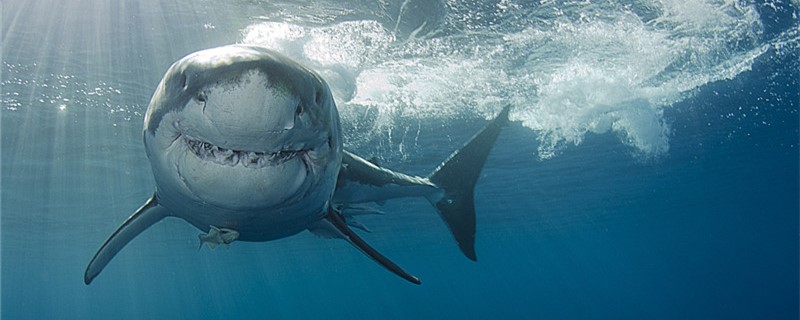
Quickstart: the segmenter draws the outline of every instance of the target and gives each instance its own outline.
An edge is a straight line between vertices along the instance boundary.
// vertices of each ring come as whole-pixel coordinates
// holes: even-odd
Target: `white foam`
[[[388,51],[389,45],[394,41],[394,37],[386,32],[381,25],[374,21],[350,21],[327,27],[312,28],[277,22],[261,22],[247,27],[243,32],[243,43],[263,45],[288,55],[308,65],[319,73],[328,81],[332,88],[337,101],[345,101],[350,100],[356,90],[355,83],[355,75],[359,73],[363,67],[381,59]]]
[[[580,144],[587,134],[613,133],[640,155],[655,157],[668,153],[670,128],[663,118],[664,110],[692,94],[694,90],[710,82],[731,78],[749,69],[755,59],[768,49],[769,45],[757,42],[762,28],[755,6],[734,0],[702,1],[661,0],[632,5],[545,2],[535,7],[514,6],[501,10],[498,14],[532,17],[503,28],[493,26],[481,31],[477,25],[469,33],[453,32],[438,37],[416,34],[410,39],[396,39],[391,24],[386,26],[374,21],[353,21],[322,27],[304,27],[275,22],[253,24],[244,31],[243,42],[266,45],[291,55],[319,70],[334,89],[340,108],[345,115],[354,106],[368,106],[378,111],[372,130],[391,130],[401,118],[455,117],[468,112],[491,116],[507,103],[515,105],[510,118],[539,133],[539,158],[555,157],[563,147]]]

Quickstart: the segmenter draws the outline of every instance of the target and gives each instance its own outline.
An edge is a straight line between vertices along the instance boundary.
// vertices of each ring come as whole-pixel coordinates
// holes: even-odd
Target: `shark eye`
[[[298,115],[302,114],[303,112],[303,107],[301,102],[298,102],[297,106],[296,107],[295,114]]]
[[[205,103],[207,98],[204,92],[199,92],[195,97],[195,98],[198,102]]]

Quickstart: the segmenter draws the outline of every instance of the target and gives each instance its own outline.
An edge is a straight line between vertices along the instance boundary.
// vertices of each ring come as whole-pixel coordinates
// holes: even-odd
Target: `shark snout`
[[[220,85],[207,87],[197,95],[201,98],[196,98],[196,103],[201,105],[203,117],[214,126],[219,133],[226,136],[251,136],[261,134],[281,133],[296,128],[300,117],[306,112],[299,95],[294,94],[283,85],[271,82],[269,77],[260,72],[252,71],[243,74],[235,81]]]
[[[273,101],[270,103],[263,103],[249,104],[246,102],[221,104],[216,106],[205,107],[204,116],[222,135],[236,135],[241,134],[249,136],[256,134],[264,134],[285,132],[295,128],[298,118],[294,108],[290,106],[295,104],[290,101],[283,101],[279,102]]]

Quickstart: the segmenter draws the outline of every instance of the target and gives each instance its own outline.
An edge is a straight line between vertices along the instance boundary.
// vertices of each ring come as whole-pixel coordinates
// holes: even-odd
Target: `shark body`
[[[430,201],[449,228],[462,252],[470,259],[475,260],[475,214],[473,200],[474,187],[487,156],[508,118],[508,106],[461,148],[457,150],[427,177],[408,175],[379,166],[343,149],[339,116],[329,87],[319,75],[287,57],[263,47],[243,45],[232,45],[195,52],[177,61],[170,67],[154,93],[145,116],[144,142],[156,183],[156,192],[105,241],[87,266],[83,279],[88,286],[125,245],[150,226],[166,217],[181,218],[207,234],[200,236],[201,246],[204,242],[214,246],[239,241],[267,241],[290,236],[306,230],[346,240],[386,269],[415,284],[420,284],[419,279],[404,270],[366,243],[349,226],[367,230],[354,219],[353,215],[379,212],[357,206],[361,204],[403,197],[424,197]]]

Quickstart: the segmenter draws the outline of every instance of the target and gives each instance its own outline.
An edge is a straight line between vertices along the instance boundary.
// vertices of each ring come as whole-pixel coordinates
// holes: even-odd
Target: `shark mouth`
[[[299,156],[303,158],[309,150],[284,150],[272,153],[266,152],[242,151],[223,148],[212,144],[195,139],[189,138],[184,136],[184,140],[189,149],[198,157],[201,159],[223,165],[234,167],[241,164],[245,167],[255,169],[279,165],[294,158]]]

